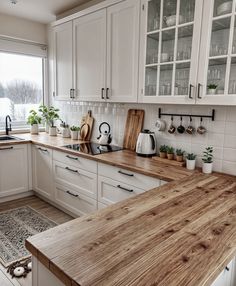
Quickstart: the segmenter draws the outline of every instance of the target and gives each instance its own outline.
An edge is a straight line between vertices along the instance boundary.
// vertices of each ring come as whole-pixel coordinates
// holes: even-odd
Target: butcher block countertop
[[[225,175],[206,175],[198,173],[181,180],[170,183],[109,207],[91,215],[82,217],[27,239],[26,247],[34,256],[66,285],[79,286],[155,286],[209,286],[236,254],[236,178]]]
[[[77,140],[72,140],[69,138],[63,138],[60,136],[50,136],[45,133],[39,133],[39,135],[32,135],[27,133],[25,134],[16,134],[15,136],[25,140],[17,141],[0,142],[0,146],[4,146],[8,145],[30,143],[36,144],[44,147],[68,153],[69,154],[75,155],[89,159],[99,162],[127,169],[128,170],[137,172],[148,176],[155,177],[159,179],[167,181],[171,181],[179,179],[184,178],[191,175],[195,172],[189,171],[186,168],[173,166],[167,163],[165,164],[156,161],[149,158],[145,158],[137,156],[134,152],[125,150],[109,153],[97,155],[93,156],[94,155],[85,154],[65,148],[65,145],[81,143],[83,141]]]

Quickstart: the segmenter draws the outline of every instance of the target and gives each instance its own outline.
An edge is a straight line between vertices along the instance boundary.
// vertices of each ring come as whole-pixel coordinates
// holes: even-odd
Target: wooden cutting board
[[[88,131],[85,137],[84,139],[83,137],[83,140],[88,141],[90,141],[92,134],[93,126],[94,122],[94,118],[92,117],[92,113],[90,109],[86,115],[82,117],[81,124],[80,126],[82,127],[83,126],[87,126],[88,124]]]
[[[124,135],[123,148],[126,149],[133,151],[135,151],[136,147],[136,144],[139,133],[142,131],[144,119],[144,114],[145,114],[144,110],[133,109],[129,109],[127,117]]]

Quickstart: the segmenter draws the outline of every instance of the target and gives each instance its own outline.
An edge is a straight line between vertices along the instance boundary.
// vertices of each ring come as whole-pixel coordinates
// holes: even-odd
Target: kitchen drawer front
[[[126,169],[114,167],[106,164],[99,163],[98,166],[98,175],[99,175],[113,179],[129,185],[135,186],[146,191],[156,187],[160,187],[160,180],[155,178],[150,177],[130,171],[126,170]]]
[[[53,159],[63,163],[66,164],[68,164],[77,168],[78,168],[89,171],[90,172],[97,173],[97,162],[80,157],[79,156],[71,155],[67,153],[55,151],[53,151]]]
[[[65,186],[72,190],[79,192],[79,193],[90,197],[94,199],[97,199],[97,174],[92,173],[75,167],[70,165],[64,164],[60,162],[56,161],[53,162],[53,167],[54,177],[55,183]]]
[[[100,176],[98,178],[98,201],[101,203],[108,205],[127,199],[134,196],[142,193],[145,192],[145,191],[136,187],[104,177]]]
[[[96,211],[97,209],[97,201],[87,196],[81,194],[75,191],[70,190],[70,189],[65,187],[58,184],[55,184],[55,199],[56,203],[63,207],[74,214],[78,215],[82,215],[91,213]]]

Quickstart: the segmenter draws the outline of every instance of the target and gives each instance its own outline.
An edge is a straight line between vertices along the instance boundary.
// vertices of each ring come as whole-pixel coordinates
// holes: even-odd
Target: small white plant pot
[[[189,170],[195,170],[196,166],[196,160],[190,160],[186,159],[186,168]]]
[[[205,163],[203,162],[202,168],[202,172],[205,174],[211,174],[213,170],[213,163]]]
[[[57,128],[55,127],[49,127],[49,135],[52,136],[57,136]]]
[[[216,89],[208,89],[208,94],[211,95],[215,95],[216,93]]]
[[[49,126],[47,122],[45,124],[45,132],[48,133],[49,133]]]
[[[38,134],[39,130],[39,128],[38,124],[34,124],[30,126],[30,133],[33,134]]]
[[[71,139],[74,140],[78,140],[78,131],[71,131]]]

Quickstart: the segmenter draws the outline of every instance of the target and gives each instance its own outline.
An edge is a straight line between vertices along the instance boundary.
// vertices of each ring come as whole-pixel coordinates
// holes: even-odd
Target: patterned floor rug
[[[4,267],[8,267],[12,263],[30,257],[30,253],[26,250],[25,245],[25,240],[29,237],[36,234],[44,231],[56,226],[57,224],[36,211],[29,206],[25,206],[0,213],[0,261]]]

